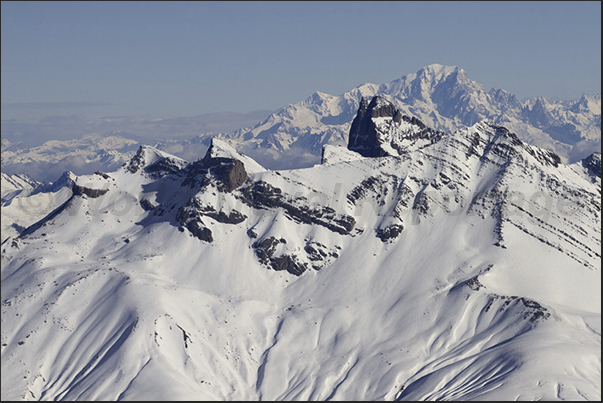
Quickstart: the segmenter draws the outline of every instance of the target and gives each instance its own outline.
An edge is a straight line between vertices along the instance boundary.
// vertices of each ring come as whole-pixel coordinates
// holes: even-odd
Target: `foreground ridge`
[[[599,152],[573,164],[564,164],[557,154],[522,142],[512,131],[488,119],[452,133],[432,129],[415,117],[406,116],[384,97],[363,98],[349,133],[348,147],[325,146],[321,164],[305,169],[272,171],[215,138],[204,157],[192,163],[144,145],[119,170],[82,176],[68,175],[54,191],[40,190],[37,194],[53,195],[52,211],[40,210],[37,220],[2,242],[2,400],[197,400],[425,400],[600,399],[601,172]],[[25,201],[33,192],[11,195],[11,204]]]

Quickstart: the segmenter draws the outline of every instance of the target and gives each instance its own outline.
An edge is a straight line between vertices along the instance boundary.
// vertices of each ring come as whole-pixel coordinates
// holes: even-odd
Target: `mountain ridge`
[[[252,142],[256,148],[271,148],[282,151],[297,147],[316,152],[324,144],[345,144],[352,119],[363,96],[371,97],[377,95],[387,99],[404,114],[416,117],[432,128],[451,132],[487,119],[508,127],[524,141],[554,151],[565,159],[578,160],[600,148],[600,94],[593,96],[584,95],[577,101],[548,101],[543,97],[533,97],[522,103],[513,95],[502,89],[493,89],[486,93],[482,85],[469,79],[463,68],[433,64],[386,84],[364,84],[339,96],[316,92],[304,101],[284,107],[272,114],[269,118],[250,129],[240,129],[226,137],[244,143]],[[579,156],[571,154],[572,146],[580,142],[590,145],[588,151],[582,151]],[[579,116],[576,111],[586,114]]]
[[[338,96],[317,91],[302,101],[282,107],[257,124],[225,133],[201,134],[187,140],[168,139],[154,143],[158,148],[188,160],[201,157],[209,145],[211,137],[220,137],[232,146],[257,160],[261,165],[275,169],[297,168],[310,166],[319,162],[323,144],[344,145],[348,143],[348,133],[362,97],[380,96],[389,100],[402,114],[414,117],[435,130],[453,132],[486,119],[507,127],[523,141],[555,152],[566,162],[578,161],[600,149],[601,127],[601,94],[591,96],[584,94],[579,100],[559,101],[536,96],[522,102],[506,90],[493,88],[486,92],[482,85],[471,80],[463,68],[433,64],[386,84],[363,84]],[[124,142],[135,141],[127,147],[97,147],[95,139],[85,142],[52,142],[30,150],[23,144],[10,144],[3,139],[2,154],[2,170],[9,173],[28,172],[39,180],[49,181],[65,170],[82,170],[82,163],[94,167],[88,174],[96,170],[112,170],[129,160],[141,141],[124,138]],[[58,165],[62,165],[49,177],[41,178],[42,172],[49,172]],[[162,128],[167,124],[162,119],[156,122]],[[59,150],[60,146],[67,148],[67,153]],[[146,126],[154,124],[147,121]]]
[[[390,112],[374,118],[357,137],[376,136],[372,146],[389,154],[368,158],[346,147],[323,145],[323,164],[295,170],[260,169],[221,139],[213,140],[204,157],[189,163],[151,147],[141,147],[137,155],[116,171],[76,177],[71,201],[21,235],[2,242],[2,399],[169,400],[201,399],[224,400],[427,400],[600,399],[601,172],[599,152],[573,164],[565,164],[554,153],[525,143],[504,126],[485,120],[455,132],[430,136],[407,136],[408,128],[428,129],[390,109],[388,100],[375,100]]]

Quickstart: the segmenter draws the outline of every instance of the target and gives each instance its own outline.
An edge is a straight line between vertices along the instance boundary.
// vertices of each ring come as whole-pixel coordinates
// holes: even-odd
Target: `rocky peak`
[[[213,178],[219,191],[230,192],[240,186],[247,180],[248,176],[244,163],[240,160],[232,157],[239,155],[237,152],[225,143],[216,139],[212,139],[212,142],[203,159],[189,165],[185,179],[182,184],[189,187],[204,186]]]
[[[390,155],[400,155],[404,148],[420,139],[430,141],[437,141],[441,133],[433,130],[424,125],[419,119],[403,115],[390,101],[383,97],[376,96],[369,102],[364,96],[361,101],[358,112],[351,126],[349,136],[348,149],[356,152],[366,157],[378,157]]]
[[[577,114],[588,113],[599,114],[599,116],[601,112],[600,103],[600,94],[597,101],[597,97],[590,97],[585,94],[582,94],[581,98],[572,105],[569,109],[572,112]]]
[[[385,117],[391,117],[394,121],[399,122],[401,121],[402,115],[398,109],[390,102],[386,98],[379,96],[374,96],[367,107],[367,111],[370,112],[370,118]]]
[[[125,168],[128,172],[133,173],[141,171],[153,178],[159,178],[178,171],[185,167],[188,163],[186,161],[174,156],[163,152],[153,147],[141,145],[136,153],[128,163],[126,163]]]
[[[224,141],[214,137],[211,140],[210,145],[203,159],[212,158],[236,158],[239,154],[234,148]]]
[[[552,120],[552,117],[548,109],[548,103],[544,97],[538,97],[535,101],[531,109],[529,107],[525,109],[527,113],[528,118],[531,124],[536,127],[544,127],[550,124]]]
[[[581,161],[583,166],[587,169],[589,173],[600,178],[601,178],[601,152],[595,152]]]
[[[496,89],[492,88],[488,93],[488,94],[493,102],[501,105],[504,110],[511,108],[521,110],[522,106],[520,102],[516,98],[514,95],[508,92],[503,89]]]
[[[72,172],[68,170],[64,171],[62,175],[54,182],[49,186],[49,189],[52,189],[52,191],[55,191],[63,187],[73,187],[74,184],[77,178],[77,176]]]
[[[141,145],[135,154],[126,166],[127,170],[132,173],[136,173],[140,169],[142,169],[153,164],[162,158],[162,152],[152,147],[144,145]]]
[[[210,145],[203,159],[220,158],[232,159],[240,161],[244,166],[245,171],[248,173],[253,173],[262,172],[266,170],[264,167],[251,158],[239,152],[230,144],[225,140],[214,137],[211,141]]]
[[[377,132],[377,127],[373,119],[376,118],[390,118],[396,122],[402,121],[402,115],[391,102],[384,98],[376,95],[369,103],[366,97],[362,97],[357,114],[352,123],[349,135],[348,149],[357,152],[366,157],[378,157],[388,155],[380,146],[379,136]]]

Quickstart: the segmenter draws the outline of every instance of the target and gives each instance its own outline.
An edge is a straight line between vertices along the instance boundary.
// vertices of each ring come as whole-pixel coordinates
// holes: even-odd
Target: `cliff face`
[[[373,119],[379,117],[392,119],[394,122],[401,123],[402,115],[395,107],[395,106],[384,98],[375,95],[370,102],[363,96],[357,114],[352,123],[350,130],[348,146],[349,149],[358,152],[362,155],[368,157],[378,157],[387,155],[387,152],[380,147],[380,139],[376,124]]]
[[[417,118],[404,115],[388,100],[379,96],[375,96],[369,101],[364,96],[361,100],[357,114],[351,126],[349,136],[348,149],[356,152],[366,157],[378,157],[403,154],[408,147],[420,139],[427,140],[431,143],[436,141],[444,134],[427,127]]]

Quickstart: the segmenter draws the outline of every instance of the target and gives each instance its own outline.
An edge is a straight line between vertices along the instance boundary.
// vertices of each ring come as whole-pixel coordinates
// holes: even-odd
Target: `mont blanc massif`
[[[161,149],[167,142],[150,146],[125,140],[106,162],[117,166],[85,175],[66,172],[53,183],[42,183],[24,174],[2,174],[2,293],[1,352],[2,400],[601,400],[601,151],[579,154],[600,142],[600,95],[562,104],[539,98],[522,104],[503,90],[484,91],[458,68],[433,65],[384,86],[367,84],[338,97],[317,93],[304,102],[282,108],[254,127],[212,137],[204,154],[190,162]],[[317,164],[296,169],[271,169],[253,157],[297,148],[317,153]],[[44,149],[17,149],[3,143],[3,163],[43,154]],[[98,144],[78,151],[99,154]]]

